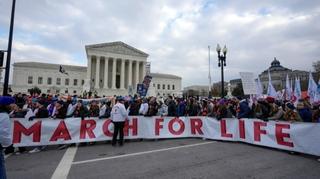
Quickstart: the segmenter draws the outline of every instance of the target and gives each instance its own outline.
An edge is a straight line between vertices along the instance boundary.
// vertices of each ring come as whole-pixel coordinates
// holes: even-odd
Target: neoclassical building
[[[270,74],[272,81],[273,86],[277,89],[275,90],[285,89],[286,79],[287,74],[288,74],[290,81],[291,79],[294,83],[295,76],[296,77],[300,78],[301,81],[305,81],[308,80],[309,72],[305,71],[288,69],[289,68],[283,67],[280,63],[280,61],[275,58],[274,59],[271,63],[270,67],[264,71],[259,75],[264,91],[266,91],[268,87],[269,78],[268,77],[268,71],[270,71]]]
[[[146,73],[146,68],[147,58],[149,55],[137,49],[122,42],[112,42],[110,43],[104,43],[100,44],[88,45],[85,47],[88,61],[87,79],[90,79],[90,89],[95,90],[100,94],[102,93],[107,95],[116,94],[118,95],[127,93],[129,89],[136,86],[137,84],[142,82],[144,77]]]
[[[209,94],[209,89],[208,85],[194,85],[185,87],[184,88],[183,92],[185,96],[198,96],[196,95],[203,96],[208,96]]]
[[[169,74],[155,73],[150,73],[150,75],[152,78],[153,88],[155,91],[155,95],[158,96],[167,96],[172,95],[177,97],[178,96],[182,96],[181,86],[181,82],[182,78],[178,76]]]
[[[87,67],[83,66],[62,65],[68,75],[59,72],[60,65],[55,64],[32,62],[20,62],[13,64],[13,74],[12,89],[14,93],[21,92],[25,93],[31,88],[36,86],[40,88],[42,92],[49,93],[75,94],[79,95],[86,91],[96,91],[100,96],[104,95],[108,96],[117,95],[128,95],[136,92],[136,87],[138,83],[142,83],[143,79],[146,74],[146,71],[150,69],[150,64],[147,66],[147,58],[149,55],[137,49],[122,42],[110,42],[112,43],[107,43],[88,45],[85,46],[87,57]],[[155,93],[160,96],[171,95],[177,95],[181,94],[181,77],[167,74],[149,73],[153,77],[152,82],[155,88]],[[162,88],[157,88],[159,84]]]
[[[280,61],[275,58],[274,58],[269,67],[260,74],[259,75],[264,92],[266,93],[268,86],[269,79],[268,76],[268,72],[269,70],[272,82],[272,83],[276,90],[280,90],[285,88],[286,82],[286,77],[288,73],[289,80],[294,84],[294,79],[297,77],[301,80],[302,88],[306,86],[305,85],[309,77],[309,72],[300,70],[293,70],[282,66],[280,62]],[[237,85],[237,84],[241,83],[241,79],[232,79],[234,80],[230,80],[231,88],[234,89]]]
[[[65,94],[76,94],[80,95],[82,92],[84,83],[86,78],[87,70],[86,66],[79,66],[63,65],[63,67],[68,74],[68,75],[59,72],[60,65],[56,64],[43,63],[35,62],[18,62],[13,64],[13,70],[12,89],[14,93],[22,92],[23,93],[27,93],[30,88],[36,87],[40,88],[43,93],[50,93],[54,94],[58,93]]]

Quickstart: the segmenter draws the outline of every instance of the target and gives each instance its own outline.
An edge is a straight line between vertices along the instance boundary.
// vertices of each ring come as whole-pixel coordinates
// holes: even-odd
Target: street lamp
[[[10,23],[9,38],[8,42],[7,57],[5,71],[5,75],[3,91],[3,96],[7,96],[8,94],[9,75],[10,70],[11,58],[12,40],[13,34],[14,18],[15,8],[15,4],[16,0],[13,0],[12,3],[11,18]]]
[[[222,53],[221,55],[221,48],[219,44],[217,44],[216,50],[218,54],[218,67],[221,67],[221,98],[225,97],[224,96],[224,74],[223,67],[226,66],[226,57],[227,51],[226,44],[222,50],[223,55]]]

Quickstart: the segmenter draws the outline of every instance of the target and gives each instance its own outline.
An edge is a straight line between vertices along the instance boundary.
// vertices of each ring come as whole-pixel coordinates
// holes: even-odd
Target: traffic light
[[[4,51],[0,51],[0,67],[4,66],[3,65],[4,57]]]

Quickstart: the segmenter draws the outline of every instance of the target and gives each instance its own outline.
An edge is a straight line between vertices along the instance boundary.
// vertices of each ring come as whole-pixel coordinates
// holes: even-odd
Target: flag
[[[311,103],[314,102],[314,99],[316,95],[317,89],[317,85],[313,78],[311,71],[309,72],[309,76],[308,91],[308,96],[310,97],[310,101]]]
[[[292,95],[292,91],[291,84],[290,83],[288,74],[287,73],[286,80],[285,95],[285,100],[290,100]]]
[[[64,74],[68,75],[68,74],[62,66],[60,64],[59,72]]]
[[[272,84],[270,73],[270,72],[268,69],[268,73],[269,81],[268,86],[267,95],[272,97],[277,98],[278,95],[275,89]]]
[[[320,79],[319,79],[317,87],[315,94],[315,96],[313,102],[319,102],[320,100]]]
[[[295,81],[295,85],[294,96],[297,98],[295,99],[300,99],[301,97],[301,92],[300,79],[296,77]]]
[[[291,96],[291,100],[290,98],[291,102],[295,102],[296,100],[296,98],[294,90],[294,86],[293,79],[290,79],[290,83],[291,93],[292,91]]]
[[[260,80],[259,75],[256,83],[256,85],[257,97],[260,98],[258,97],[262,97],[263,93],[262,85]]]

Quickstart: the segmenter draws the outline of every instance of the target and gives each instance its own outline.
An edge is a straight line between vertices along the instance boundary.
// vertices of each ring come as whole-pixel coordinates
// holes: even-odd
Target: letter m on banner
[[[33,138],[32,141],[35,142],[40,142],[41,134],[41,122],[43,121],[39,121],[35,123],[30,127],[29,128],[25,128],[19,121],[14,121],[14,125],[13,142],[14,144],[19,143],[21,142],[22,134],[22,133],[27,136],[31,136],[29,135],[33,134]]]

